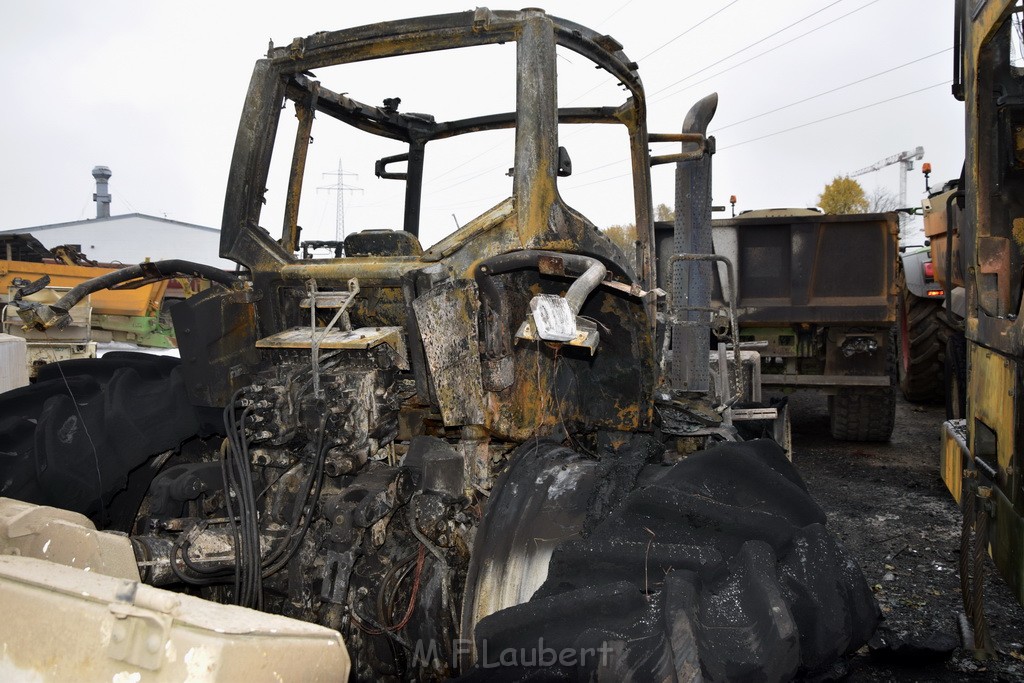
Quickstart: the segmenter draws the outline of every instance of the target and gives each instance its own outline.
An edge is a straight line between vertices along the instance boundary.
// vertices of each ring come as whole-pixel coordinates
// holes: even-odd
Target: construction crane
[[[855,177],[876,171],[895,164],[900,164],[899,208],[905,208],[907,204],[906,192],[907,188],[907,173],[914,168],[913,161],[922,159],[924,155],[924,148],[918,145],[915,149],[901,152],[886,158],[866,167],[851,173],[849,177]],[[901,239],[903,236],[903,230],[906,217],[901,212],[900,219]]]
[[[850,177],[855,177],[879,170],[886,167],[899,163],[901,165],[900,174],[900,190],[899,194],[900,208],[906,207],[906,184],[907,172],[913,169],[913,161],[922,159],[924,155],[924,150],[922,146],[918,146],[914,150],[904,151],[881,160],[869,166],[856,171],[850,174]]]

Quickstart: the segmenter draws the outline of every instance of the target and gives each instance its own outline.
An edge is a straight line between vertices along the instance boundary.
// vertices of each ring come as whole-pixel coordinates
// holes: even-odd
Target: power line
[[[683,82],[797,25],[838,4],[845,0],[835,0],[829,4],[719,60],[667,86],[648,95],[648,99],[655,95]],[[791,43],[866,8],[880,0],[870,0],[869,2],[851,11],[813,29],[790,39],[757,55],[663,97],[658,99],[665,99],[696,85]],[[639,59],[644,60],[698,27],[738,2],[740,0],[733,0],[654,50]],[[568,103],[574,103],[609,82],[605,80],[582,93]],[[469,180],[459,180],[438,190],[443,191],[462,184]],[[440,176],[434,177],[434,181],[464,166],[460,164],[449,169]],[[476,160],[499,145],[492,147],[472,157],[468,161]],[[627,6],[627,2],[609,16],[609,19]],[[590,170],[596,170],[612,164],[607,164]]]
[[[714,128],[715,133],[734,126],[760,118],[839,91],[920,62],[945,53],[951,51],[952,47],[944,49],[905,63],[831,89],[747,118]]]
[[[617,9],[603,19],[595,28],[602,26],[632,3],[635,0],[628,0]]]
[[[781,48],[786,46],[819,30],[837,22],[879,1],[880,0],[872,0],[866,4],[803,33],[733,65],[673,92],[657,99],[658,102],[674,96],[688,89],[712,79]],[[669,86],[657,91],[653,94],[659,93],[709,68],[713,64]],[[729,58],[727,57],[714,64],[716,64]],[[743,51],[741,50],[730,57]]]
[[[650,52],[641,57],[636,61],[643,61],[694,30],[741,0],[732,0],[725,5],[683,31]],[[463,162],[434,177],[431,181],[435,181],[461,168],[467,163],[481,157],[505,143],[499,143],[467,159]],[[567,102],[573,104],[592,92],[609,83],[612,79],[606,79]],[[600,22],[599,26],[604,24],[634,1],[628,0]],[[461,181],[440,189],[445,190],[460,184]],[[840,3],[843,0],[835,0]]]
[[[833,2],[790,24],[754,42],[727,56],[692,73],[687,76],[676,81],[655,92],[649,94],[649,97],[657,94],[675,86],[757,45],[811,18],[845,0],[834,0]],[[872,0],[874,3],[878,0]]]
[[[923,88],[898,95],[866,105],[855,108],[782,130],[770,133],[754,138],[729,145],[716,147],[718,152],[797,130],[813,125],[834,119],[907,97],[942,86],[948,85],[953,81],[947,80]],[[631,175],[631,173],[625,173],[574,186],[574,190],[585,187],[611,181]]]
[[[835,0],[829,4],[717,61],[698,70],[651,94],[658,94],[703,72],[827,10],[845,0]],[[871,0],[864,5],[754,56],[672,93],[661,99],[673,96],[691,87],[751,61],[791,43],[877,3],[880,0]],[[721,130],[826,95],[945,52],[952,48],[947,49],[804,99],[717,129]],[[931,86],[794,127],[749,140],[719,148],[723,150],[825,121],[911,95],[938,86]],[[641,58],[646,59],[740,1],[733,0]],[[461,175],[456,181],[435,191],[444,191],[468,182],[471,178]],[[623,174],[575,186],[579,188],[620,178],[627,174]],[[465,168],[464,163],[452,167],[431,180],[434,182],[460,168]],[[608,82],[604,81],[574,98],[570,103],[575,102]],[[620,163],[612,162],[578,173],[580,175]],[[479,158],[502,144],[500,143],[472,157],[469,161]],[[633,1],[629,0],[603,21],[609,20]]]
[[[733,5],[740,1],[738,0],[733,0],[731,2],[699,21],[657,48],[637,60],[642,61],[648,58],[670,44],[694,30]],[[592,92],[612,81],[606,78],[599,83],[572,99],[568,104],[573,104]]]
[[[729,145],[717,147],[717,151],[722,151],[782,134],[841,117],[913,95],[941,86],[950,84],[952,80],[947,80],[919,89],[872,103],[792,127]]]
[[[661,50],[665,47],[691,32],[730,7],[740,1],[738,0],[734,0],[685,30],[657,48],[638,59],[637,61],[642,61],[650,57]]]
[[[572,189],[578,189],[622,178],[632,175],[632,171],[627,173],[613,176],[599,180],[593,181],[586,183],[573,186]]]

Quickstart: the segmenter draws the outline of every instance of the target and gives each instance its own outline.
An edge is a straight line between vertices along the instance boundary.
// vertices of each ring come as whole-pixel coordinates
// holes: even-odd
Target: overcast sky
[[[219,228],[230,154],[251,68],[272,39],[279,46],[298,36],[396,18],[473,9],[472,5],[441,1],[334,2],[150,2],[111,0],[101,3],[42,1],[6,4],[0,24],[0,79],[5,95],[0,124],[0,230],[94,217],[92,166],[111,167],[112,214],[140,212]],[[720,106],[711,128],[719,147],[713,163],[715,204],[737,195],[739,209],[814,205],[826,182],[901,151],[923,146],[936,184],[959,175],[963,157],[963,107],[950,96],[953,0],[715,0],[668,3],[645,0],[560,1],[546,3],[546,11],[613,35],[639,67],[648,96],[651,132],[676,132],[691,103],[711,92],[719,92]],[[325,85],[377,105],[383,96],[402,96],[403,110],[428,111],[442,119],[504,108],[508,87],[499,90],[488,59],[452,63],[446,55],[402,82],[392,74]],[[441,232],[464,222],[509,193],[503,174],[512,159],[483,160],[480,143],[453,147],[427,160],[436,177],[425,187],[424,220]],[[336,182],[337,161],[343,160],[350,190],[344,194],[346,228],[398,227],[400,186],[373,177],[371,158],[352,146],[335,148],[315,130],[308,177],[316,188]],[[625,165],[599,162],[603,146],[584,131],[561,137],[580,172],[565,182],[564,197],[601,225],[631,221]],[[574,54],[559,58],[560,104],[606,104],[620,92]],[[320,189],[303,197],[304,238],[332,239],[336,226],[336,193]],[[867,191],[899,189],[898,165],[859,178]],[[655,169],[655,202],[673,203],[671,169]],[[908,204],[919,204],[924,191],[919,162],[908,178]],[[510,53],[496,49],[486,55],[500,65]],[[277,233],[280,219],[260,220]],[[495,151],[510,143],[495,136]],[[450,99],[429,102],[434,91]],[[369,95],[348,85],[368,85]]]

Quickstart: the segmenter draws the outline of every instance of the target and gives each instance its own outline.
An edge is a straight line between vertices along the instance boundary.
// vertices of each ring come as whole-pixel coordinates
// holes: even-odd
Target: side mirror
[[[558,151],[558,164],[557,173],[558,177],[567,177],[572,175],[572,162],[568,152],[565,147],[559,146]]]

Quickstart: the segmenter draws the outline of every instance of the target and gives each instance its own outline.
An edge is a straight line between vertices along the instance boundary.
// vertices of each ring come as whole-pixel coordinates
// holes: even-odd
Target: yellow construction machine
[[[1022,6],[1019,0],[956,0],[954,95],[965,103],[966,129],[966,159],[962,180],[940,200],[947,219],[947,230],[932,229],[933,262],[949,293],[957,283],[963,286],[962,307],[951,301],[950,318],[959,306],[962,313],[962,337],[952,335],[947,353],[947,393],[956,409],[944,426],[941,473],[948,488],[963,507],[964,519],[961,559],[961,580],[966,612],[973,625],[975,648],[981,652],[990,649],[983,617],[981,573],[986,550],[1018,599],[1024,601],[1024,348],[1024,309],[1021,302],[1024,277],[1024,61],[1022,57]]]

